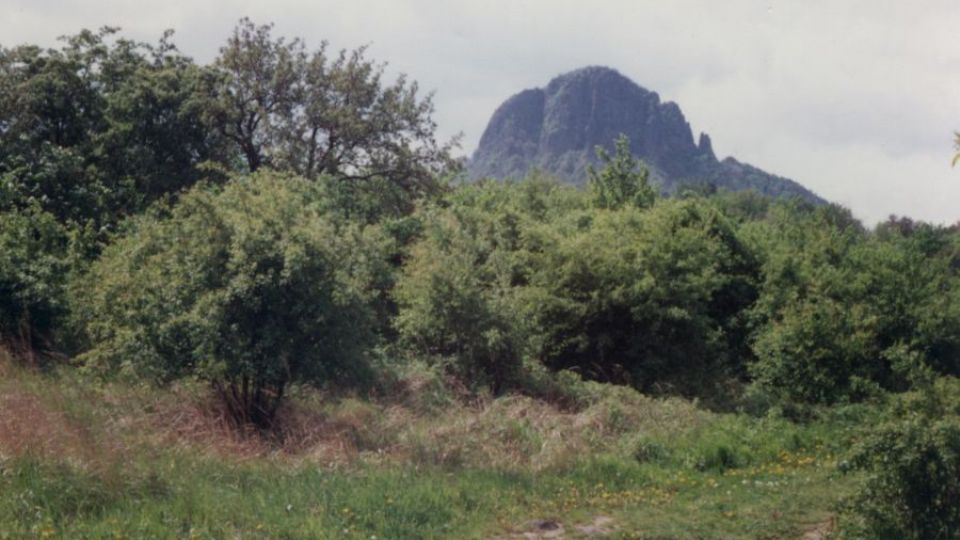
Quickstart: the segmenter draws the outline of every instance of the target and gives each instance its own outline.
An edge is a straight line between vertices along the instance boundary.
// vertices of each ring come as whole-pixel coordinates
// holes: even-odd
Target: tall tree
[[[45,51],[33,45],[0,50],[0,62],[4,91],[0,93],[0,208],[23,207],[38,203],[61,219],[78,219],[89,216],[105,193],[102,185],[87,173],[87,156],[92,155],[92,136],[104,126],[103,97],[97,88],[97,66],[105,56],[101,41],[113,31],[106,28],[97,34],[87,31],[70,38],[62,49]]]
[[[276,149],[279,136],[279,124],[291,115],[301,83],[306,56],[302,42],[295,40],[288,43],[282,38],[274,40],[271,35],[272,25],[257,26],[247,18],[242,18],[214,63],[211,93],[213,98],[206,111],[208,119],[224,136],[235,144],[251,173],[258,170]]]
[[[615,143],[615,153],[612,157],[607,150],[600,146],[596,148],[597,157],[604,166],[600,171],[596,170],[592,165],[588,167],[588,182],[596,205],[601,208],[617,209],[627,205],[633,205],[640,208],[647,208],[655,202],[656,194],[648,182],[649,172],[642,162],[631,155],[629,138],[624,134],[620,134]]]
[[[228,159],[226,141],[216,132],[208,129],[203,119],[202,100],[197,99],[202,87],[204,71],[189,58],[180,54],[169,39],[173,32],[168,31],[157,46],[140,45],[130,53],[134,58],[114,90],[107,97],[105,111],[108,125],[97,137],[97,152],[103,159],[104,174],[115,181],[134,189],[137,198],[127,202],[132,212],[138,210],[150,201],[192,185],[202,177],[211,177],[208,163],[221,163]]]
[[[332,58],[328,56],[326,42],[309,54],[300,39],[289,41],[271,36],[272,25],[256,25],[245,17],[239,23],[214,64],[215,75],[208,118],[224,136],[233,142],[251,172],[265,165],[294,172],[312,180],[324,174],[349,182],[381,178],[407,191],[429,190],[435,186],[435,175],[455,165],[449,154],[456,140],[441,145],[435,138],[432,95],[421,96],[417,84],[400,75],[391,85],[383,82],[384,66],[367,59],[365,47],[351,51],[343,50]]]
[[[178,53],[166,34],[156,46],[115,38],[116,28],[104,28],[97,32],[85,31],[65,39],[62,48],[45,50],[29,45],[0,51],[0,210],[38,205],[64,221],[109,225],[123,215],[136,212],[156,198],[194,183],[204,172],[199,165],[210,160],[223,160],[222,143],[204,126],[196,98],[201,72],[190,59]]]

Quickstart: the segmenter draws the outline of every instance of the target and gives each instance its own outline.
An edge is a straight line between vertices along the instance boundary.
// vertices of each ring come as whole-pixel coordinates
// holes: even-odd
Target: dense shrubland
[[[859,527],[890,537],[948,538],[957,536],[957,411],[944,399],[919,408],[910,396],[944,394],[960,370],[960,234],[957,229],[893,218],[869,230],[842,208],[700,189],[659,200],[622,138],[591,172],[588,191],[536,175],[514,182],[459,183],[450,145],[435,142],[431,100],[405,79],[383,85],[383,67],[365,59],[363,49],[329,57],[243,20],[211,66],[198,65],[175,49],[168,34],[155,46],[115,38],[112,28],[72,36],[56,51],[24,46],[0,52],[0,347],[33,364],[64,363],[104,378],[125,377],[163,385],[182,379],[203,381],[237,423],[271,430],[284,395],[293,387],[389,389],[404,366],[425,364],[462,395],[528,394],[577,409],[583,397],[569,388],[583,379],[629,386],[647,394],[695,397],[712,407],[805,420],[831,407],[901,398],[912,404],[864,438],[850,464],[871,474],[862,494]],[[661,450],[639,444],[636,455],[657,460]]]

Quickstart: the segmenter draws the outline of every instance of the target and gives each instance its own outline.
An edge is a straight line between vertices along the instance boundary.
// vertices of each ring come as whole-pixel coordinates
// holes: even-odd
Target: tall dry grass
[[[67,374],[42,374],[16,367],[12,362],[0,362],[0,409],[0,456],[34,455],[102,468],[147,452],[180,449],[238,461],[267,458],[275,460],[333,466],[367,463],[388,463],[491,468],[530,471],[565,465],[597,452],[631,455],[638,435],[668,437],[700,426],[711,416],[687,401],[651,399],[626,388],[594,385],[580,407],[516,394],[495,398],[463,394],[456,386],[415,373],[397,382],[395,391],[375,399],[332,395],[300,388],[281,410],[279,423],[272,433],[238,430],[221,407],[200,384],[183,384],[164,389],[79,379]]]

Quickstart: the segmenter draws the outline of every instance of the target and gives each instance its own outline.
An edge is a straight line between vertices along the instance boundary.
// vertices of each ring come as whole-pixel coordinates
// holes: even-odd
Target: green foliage
[[[35,350],[52,351],[55,336],[66,310],[64,289],[67,275],[71,267],[70,236],[52,215],[34,208],[0,213],[0,346],[5,346],[29,356]]]
[[[233,143],[251,172],[264,165],[293,172],[311,180],[325,174],[350,182],[364,182],[379,178],[412,193],[437,190],[436,175],[455,165],[448,152],[457,143],[438,144],[434,137],[433,105],[431,96],[420,97],[417,84],[401,76],[392,85],[382,82],[384,68],[365,57],[365,48],[349,51],[344,50],[334,57],[328,57],[325,43],[309,54],[301,40],[288,41],[271,37],[272,25],[257,25],[245,17],[237,25],[213,66],[204,109],[208,124]]]
[[[376,285],[387,268],[383,256],[390,241],[376,230],[333,223],[319,211],[320,191],[313,182],[271,174],[236,179],[220,191],[202,188],[189,191],[173,209],[160,208],[131,224],[129,232],[109,246],[76,288],[75,314],[86,330],[93,348],[80,358],[91,367],[126,370],[161,381],[192,375],[211,382],[237,419],[268,425],[287,385],[295,382],[349,384],[362,380],[367,370],[366,356],[374,340],[371,330]]]
[[[174,195],[202,179],[223,181],[231,170],[255,171],[263,165],[314,179],[331,179],[360,186],[337,186],[334,191],[361,193],[360,211],[378,195],[390,211],[410,212],[417,195],[441,191],[438,174],[459,169],[449,152],[457,142],[436,143],[432,98],[403,76],[389,84],[382,81],[384,67],[366,58],[364,48],[328,57],[325,44],[309,55],[301,42],[272,38],[270,26],[258,26],[243,18],[212,66],[199,66],[176,50],[167,31],[156,46],[115,37],[116,28],[72,35],[59,50],[25,46],[0,51],[0,210],[38,205],[65,223],[92,224],[96,231],[109,230],[125,216],[141,212],[155,200]]]
[[[764,260],[762,294],[751,312],[757,329],[753,346],[758,359],[750,371],[760,387],[789,400],[813,403],[826,403],[866,397],[879,389],[904,390],[909,386],[908,373],[925,365],[945,374],[958,373],[957,356],[960,344],[957,284],[946,233],[918,228],[916,234],[903,235],[893,230],[883,230],[875,237],[869,237],[848,215],[827,207],[811,211],[780,206],[767,221],[750,226],[749,235],[756,240]]]
[[[755,298],[755,264],[724,217],[703,200],[666,201],[645,212],[631,206],[619,210],[591,209],[583,193],[535,182],[461,187],[447,209],[436,209],[424,215],[425,237],[412,251],[396,294],[401,308],[397,323],[407,346],[422,353],[454,357],[489,374],[514,372],[524,358],[533,358],[554,369],[574,369],[595,379],[628,382],[645,389],[675,385],[693,393],[705,381],[736,373],[746,330],[739,313]]]
[[[121,50],[112,54],[133,57],[122,68],[122,76],[106,98],[104,114],[107,122],[106,129],[97,135],[94,154],[107,157],[99,166],[105,178],[128,189],[120,202],[123,206],[113,212],[135,213],[141,211],[152,202],[168,194],[175,194],[202,179],[225,180],[215,164],[227,164],[229,160],[226,141],[203,123],[203,101],[198,98],[209,75],[180,53],[169,40],[172,32],[168,30],[157,46],[135,45],[120,41]]]
[[[738,315],[754,298],[754,263],[727,222],[712,207],[698,200],[665,201],[648,211],[627,208],[619,211],[597,211],[584,228],[571,230],[565,238],[555,238],[549,248],[533,255],[535,268],[521,311],[535,322],[535,354],[552,367],[578,370],[604,380],[629,381],[642,390],[673,385],[692,393],[704,379],[720,379],[727,368],[740,361],[736,337],[743,333]]]
[[[859,518],[851,523],[846,536],[898,539],[951,539],[960,535],[960,418],[957,406],[958,388],[956,380],[940,380],[936,387],[924,389],[926,396],[921,396],[920,402],[902,412],[902,416],[870,430],[869,435],[854,448],[851,459],[846,465],[849,469],[866,471],[868,476],[859,491],[849,503],[850,512]]]
[[[490,215],[472,207],[455,207],[450,210],[433,209],[424,216],[425,226],[423,237],[412,249],[395,293],[400,309],[396,323],[403,345],[420,353],[452,361],[466,380],[484,383],[498,389],[515,380],[521,363],[521,337],[517,332],[520,322],[510,308],[505,288],[510,282],[510,274],[517,270],[509,251],[500,248],[499,243],[516,241],[514,223],[507,217]]]
[[[869,353],[875,350],[872,331],[862,305],[851,308],[829,298],[796,304],[792,304],[780,313],[780,318],[776,324],[764,329],[755,342],[755,351],[759,360],[752,366],[751,373],[758,385],[786,395],[789,399],[809,403],[829,403],[845,398],[862,398],[865,389],[856,382],[867,382],[869,372],[880,361]]]
[[[543,178],[534,178],[520,183],[486,183],[463,186],[449,195],[446,207],[429,207],[416,216],[423,224],[422,237],[411,249],[396,290],[400,310],[396,322],[402,345],[413,352],[453,362],[469,381],[489,385],[498,389],[517,382],[529,340],[531,319],[520,311],[517,298],[524,293],[523,287],[532,272],[530,253],[543,249],[541,236],[531,231],[536,225],[563,219],[586,208],[586,201],[580,191]]]
[[[845,209],[794,202],[770,204],[769,200],[730,194],[659,202],[649,208],[590,208],[587,197],[539,181],[462,187],[448,199],[448,205],[418,216],[428,233],[412,252],[397,297],[400,304],[398,328],[408,348],[421,353],[459,359],[466,366],[488,365],[487,374],[512,372],[529,358],[556,370],[572,369],[597,380],[628,382],[642,389],[703,395],[732,378],[753,378],[755,396],[772,402],[828,403],[863,399],[885,390],[902,391],[930,373],[957,373],[960,348],[956,241],[951,230],[904,222],[867,232]]]
[[[719,191],[710,196],[711,203],[716,206],[724,215],[739,225],[753,221],[758,221],[766,218],[774,202],[772,198],[750,190],[741,191]]]
[[[622,133],[615,142],[615,153],[612,157],[603,147],[596,147],[597,158],[602,162],[603,168],[598,172],[592,165],[587,168],[589,186],[593,195],[594,203],[598,208],[615,209],[628,205],[644,208],[650,207],[656,199],[656,192],[648,183],[649,171],[640,161],[633,157],[630,148],[630,140]]]
[[[96,33],[85,31],[66,39],[63,48],[46,50],[31,46],[0,50],[0,131],[0,209],[21,208],[37,205],[63,222],[92,223],[96,229],[114,224],[124,215],[140,211],[153,200],[196,182],[203,175],[200,165],[207,160],[222,159],[221,144],[203,126],[194,98],[201,75],[190,59],[180,55],[168,40],[168,32],[156,47],[123,39],[110,40],[116,29],[105,28]]]

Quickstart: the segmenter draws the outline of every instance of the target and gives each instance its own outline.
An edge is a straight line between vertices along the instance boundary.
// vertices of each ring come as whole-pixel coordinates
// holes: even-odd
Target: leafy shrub
[[[403,346],[414,353],[445,363],[469,383],[491,386],[495,391],[514,384],[532,382],[519,380],[528,351],[532,319],[521,312],[518,297],[527,294],[533,253],[548,249],[549,237],[538,229],[576,215],[590,206],[583,192],[550,179],[535,175],[522,182],[491,182],[462,186],[450,194],[442,207],[429,207],[416,215],[422,224],[420,239],[411,249],[395,292],[399,308],[396,324]]]
[[[51,350],[55,333],[65,313],[65,283],[70,264],[69,250],[70,238],[67,232],[52,215],[35,209],[0,213],[0,346],[5,346],[30,357],[36,349]]]
[[[842,528],[844,538],[948,539],[960,536],[960,398],[960,381],[947,377],[923,381],[917,390],[898,395],[884,412],[885,419],[866,429],[859,442],[852,449],[848,459],[840,463],[843,472],[861,471],[867,474],[859,489],[843,506],[848,523]]]
[[[385,270],[383,237],[374,230],[333,223],[317,210],[320,192],[313,182],[269,174],[236,179],[220,191],[198,188],[188,192],[173,209],[160,208],[131,224],[129,233],[109,247],[76,288],[76,316],[82,321],[93,347],[80,358],[89,366],[124,370],[160,381],[195,375],[210,382],[235,418],[264,426],[269,425],[287,385],[294,382],[347,384],[361,381],[367,372],[367,353],[373,342],[371,301],[376,294],[373,285]]]
[[[425,234],[412,250],[395,295],[401,307],[397,321],[402,341],[416,353],[455,359],[461,372],[499,387],[516,375],[524,359],[535,359],[555,370],[572,369],[593,379],[631,383],[641,389],[676,388],[692,393],[729,373],[736,374],[749,350],[745,347],[747,330],[741,313],[755,298],[756,263],[727,219],[702,199],[664,201],[647,210],[628,205],[621,209],[591,208],[589,195],[536,180],[513,184],[471,186],[458,189],[446,206],[421,213]]]
[[[412,248],[409,259],[395,292],[400,308],[396,323],[403,344],[409,349],[432,358],[448,361],[465,380],[488,385],[497,390],[516,380],[521,364],[521,342],[517,331],[519,322],[509,308],[503,284],[510,271],[510,254],[493,246],[494,238],[500,231],[488,231],[484,234],[471,234],[471,216],[447,211],[428,217],[424,238]],[[498,230],[499,224],[484,224]]]
[[[530,283],[518,300],[519,311],[534,322],[531,339],[534,354],[555,369],[574,369],[600,380],[628,382],[644,390],[673,386],[683,391],[696,392],[702,379],[718,380],[729,365],[741,360],[737,343],[745,333],[738,316],[754,297],[754,262],[724,218],[710,206],[698,200],[663,201],[651,209],[595,210],[584,226],[544,234],[543,248],[532,254]]]
[[[818,301],[800,302],[791,305],[782,312],[780,321],[763,332],[756,341],[755,350],[759,359],[752,367],[751,372],[757,385],[773,389],[786,398],[807,403],[829,403],[845,398],[857,398],[854,392],[855,378],[869,368],[863,361],[863,352],[873,350],[874,337],[871,327],[864,328],[863,306],[845,306],[835,301],[824,299]]]
[[[880,427],[858,446],[851,467],[868,471],[868,478],[853,502],[852,507],[863,520],[858,526],[853,526],[854,536],[861,534],[874,538],[907,539],[952,539],[960,535],[960,422],[956,417],[934,420],[918,415]]]

